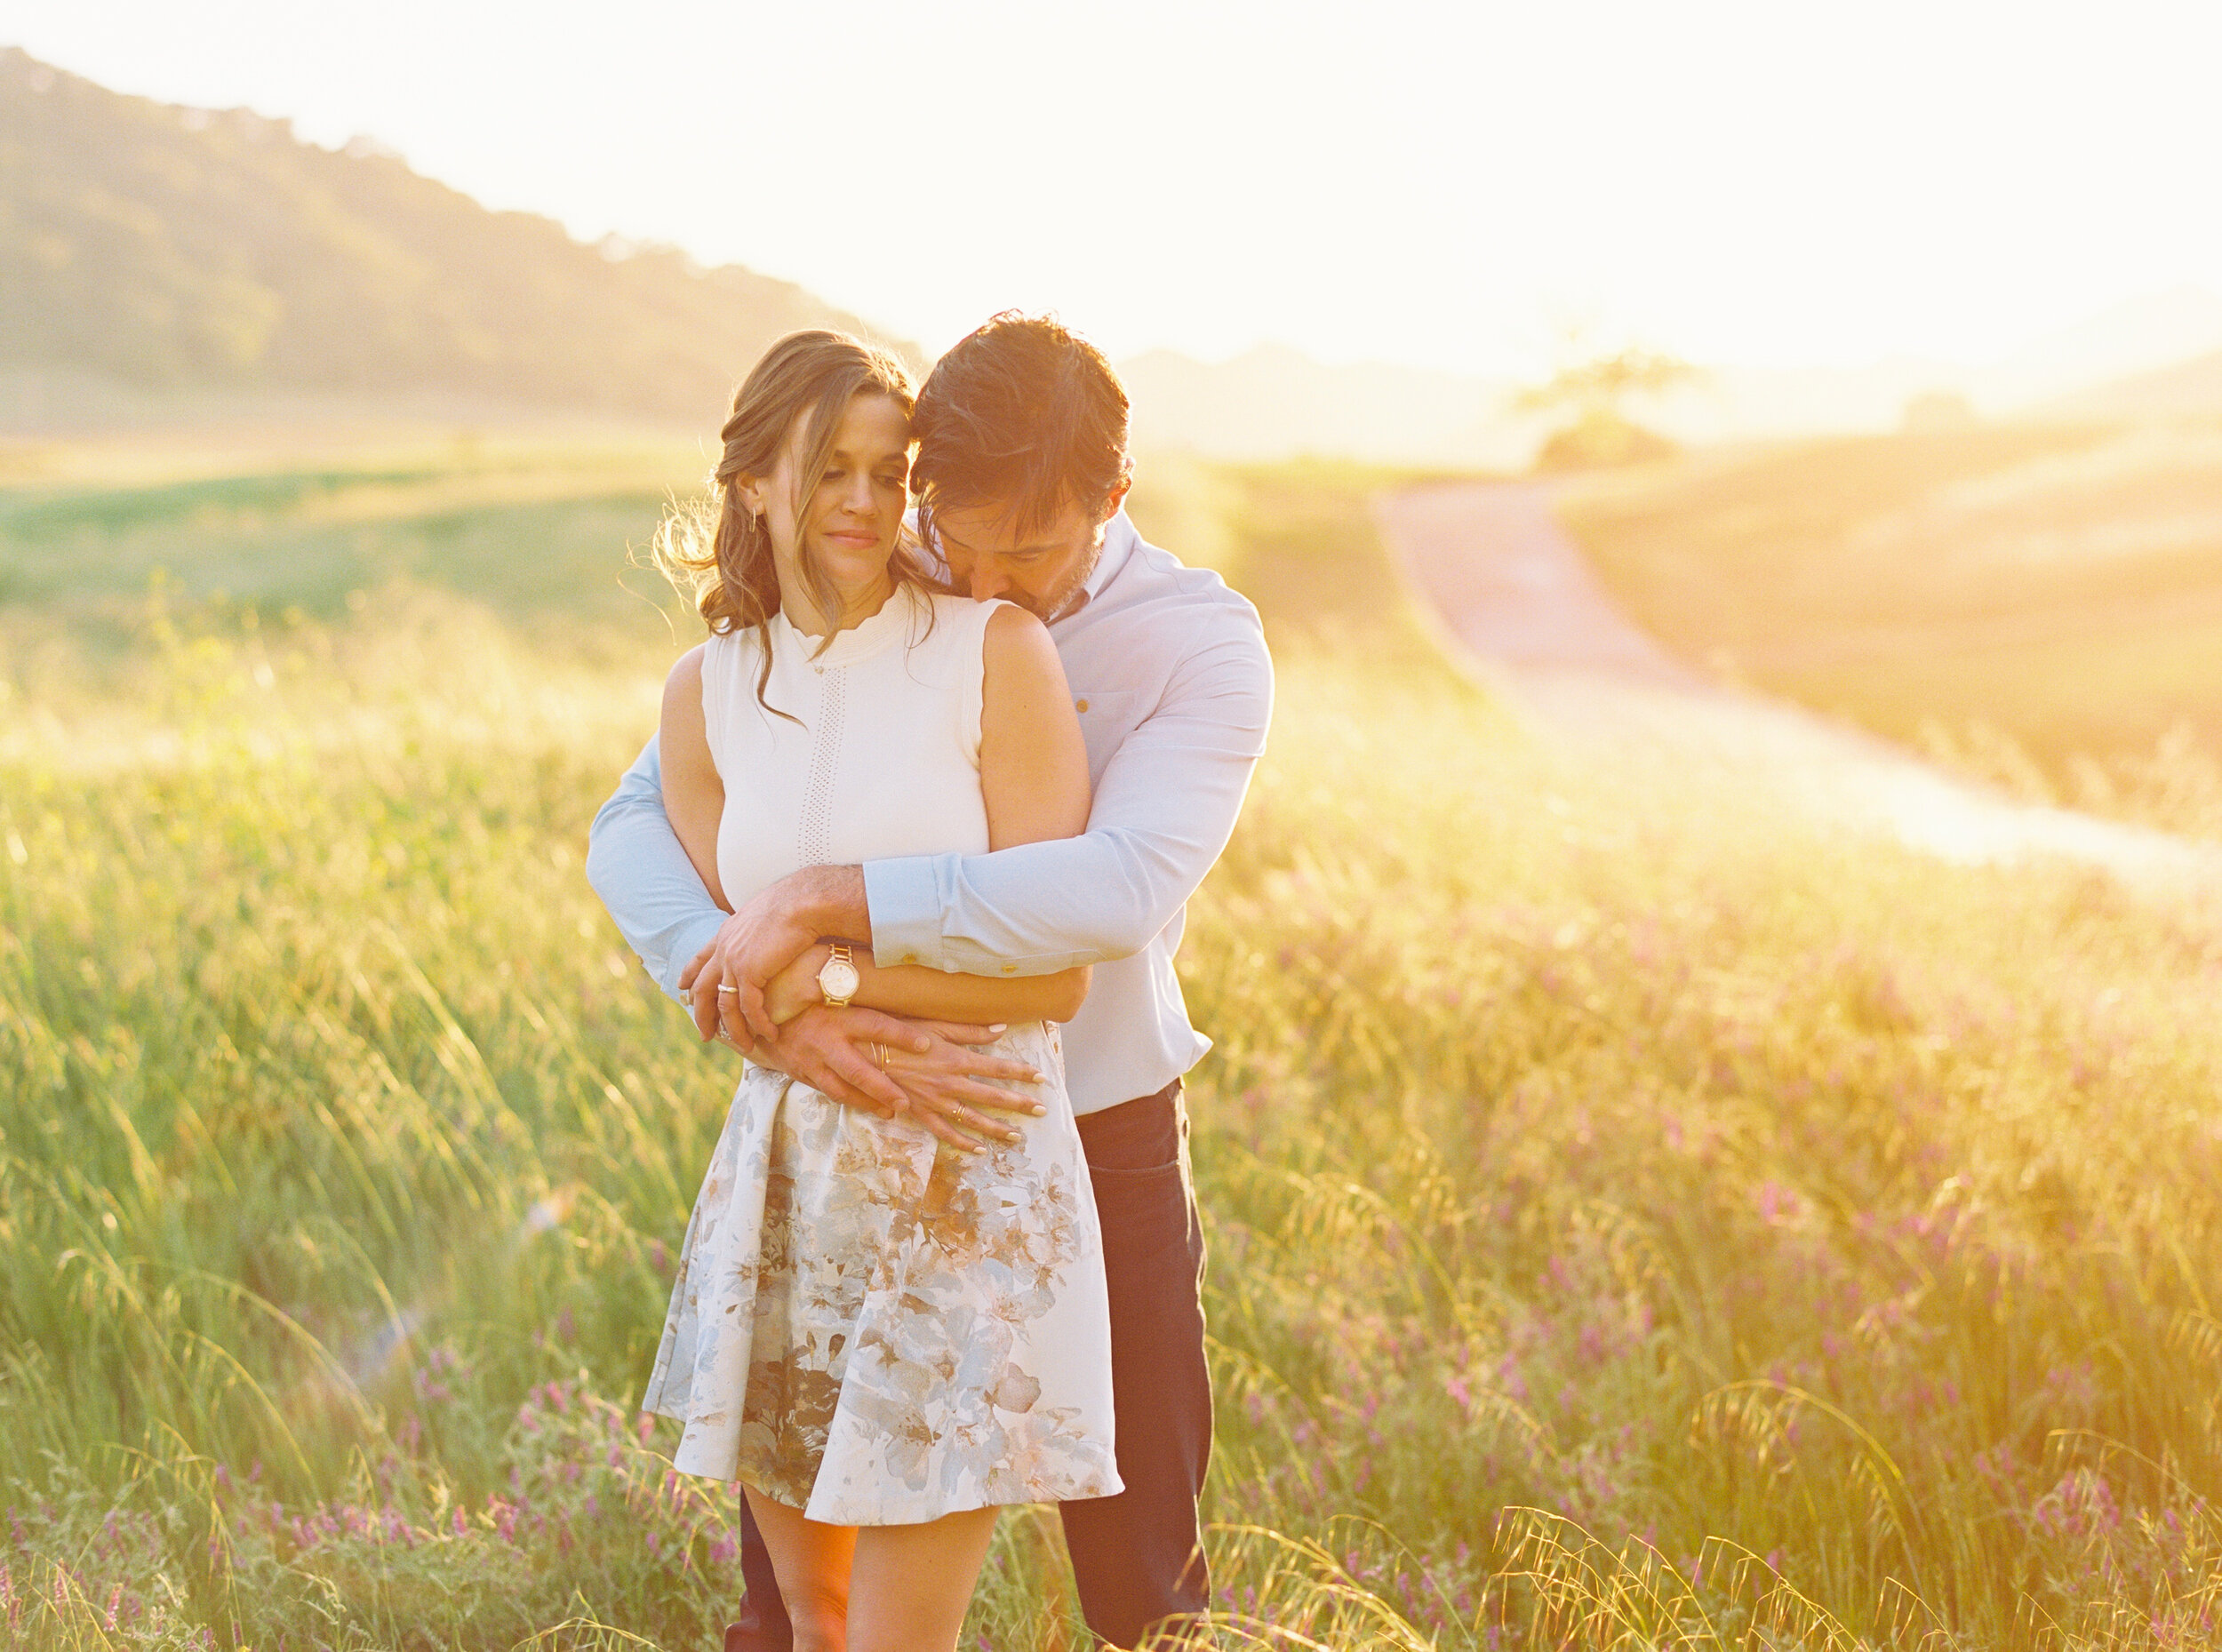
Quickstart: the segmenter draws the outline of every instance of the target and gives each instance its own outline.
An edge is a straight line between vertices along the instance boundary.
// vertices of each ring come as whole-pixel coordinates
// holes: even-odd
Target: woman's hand
[[[831,946],[821,943],[813,945],[774,977],[764,987],[765,1010],[775,1026],[783,1026],[797,1018],[804,1010],[824,1002],[824,993],[818,981],[819,974],[831,955]]]
[[[748,1052],[754,1060],[795,1077],[837,1101],[889,1118],[908,1115],[956,1150],[978,1153],[985,1143],[1016,1143],[1020,1132],[1003,1115],[1042,1116],[1044,1104],[1008,1086],[1040,1082],[1040,1076],[1024,1064],[973,1048],[999,1037],[1003,1028],[907,1020],[858,1007],[835,1010],[820,1004],[807,1009]]]
[[[1014,1145],[1022,1139],[1021,1130],[1004,1115],[1044,1116],[1047,1107],[1035,1097],[1008,1087],[1012,1084],[1040,1084],[1044,1076],[1022,1064],[967,1046],[989,1042],[1004,1030],[1001,1026],[984,1027],[942,1022],[910,1022],[910,1026],[927,1033],[930,1042],[924,1050],[887,1047],[885,1071],[900,1083],[908,1102],[907,1113],[949,1145],[969,1153],[981,1152],[981,1141]]]

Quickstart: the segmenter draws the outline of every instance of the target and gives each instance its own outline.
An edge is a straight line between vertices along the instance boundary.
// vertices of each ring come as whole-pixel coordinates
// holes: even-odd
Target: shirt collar
[[[1103,547],[1095,566],[1083,584],[1083,589],[1091,601],[1098,596],[1131,555],[1139,541],[1138,533],[1123,507],[1105,526]]]

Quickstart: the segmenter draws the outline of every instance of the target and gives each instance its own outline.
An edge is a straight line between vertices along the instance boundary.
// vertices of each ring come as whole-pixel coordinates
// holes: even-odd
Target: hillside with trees
[[[735,266],[704,270],[674,248],[579,243],[550,219],[489,211],[365,140],[329,151],[248,110],[206,111],[121,95],[9,48],[0,50],[0,369],[69,370],[146,387],[278,388],[373,394],[437,390],[525,404],[698,420],[729,396],[734,382],[772,337],[805,324],[873,331],[795,285]]]

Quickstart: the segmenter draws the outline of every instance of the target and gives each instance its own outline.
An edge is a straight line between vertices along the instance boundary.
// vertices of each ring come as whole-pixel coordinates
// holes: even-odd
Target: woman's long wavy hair
[[[756,695],[763,705],[771,664],[769,621],[780,610],[781,599],[768,525],[747,507],[739,492],[740,478],[770,479],[793,432],[802,431],[794,507],[798,520],[822,478],[841,419],[852,398],[862,394],[885,395],[910,414],[915,400],[911,377],[900,360],[882,349],[839,331],[805,329],[776,340],[740,385],[721,433],[722,452],[711,481],[713,497],[673,507],[659,529],[651,547],[655,563],[695,604],[715,635],[753,627],[763,646]],[[821,614],[839,614],[842,603],[822,565],[805,543],[797,559],[800,577]],[[907,535],[900,535],[888,570],[896,585],[932,589],[925,566]]]

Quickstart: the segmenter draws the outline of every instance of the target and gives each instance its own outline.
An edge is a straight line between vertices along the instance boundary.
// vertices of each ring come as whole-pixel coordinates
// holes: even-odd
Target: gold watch
[[[817,979],[827,1007],[846,1008],[860,985],[860,977],[852,959],[851,947],[844,944],[833,944],[829,956],[818,973]]]

